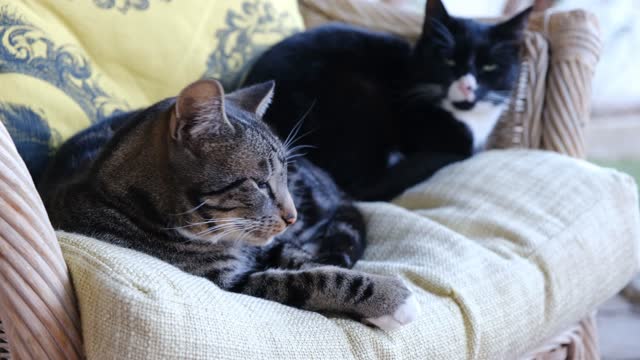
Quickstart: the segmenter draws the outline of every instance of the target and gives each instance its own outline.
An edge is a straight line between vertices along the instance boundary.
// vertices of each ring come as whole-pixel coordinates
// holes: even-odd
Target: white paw
[[[396,329],[413,321],[421,314],[420,306],[413,294],[411,294],[405,301],[404,303],[397,308],[393,314],[389,315],[384,315],[377,318],[366,318],[365,321],[374,325],[383,330],[388,331]]]

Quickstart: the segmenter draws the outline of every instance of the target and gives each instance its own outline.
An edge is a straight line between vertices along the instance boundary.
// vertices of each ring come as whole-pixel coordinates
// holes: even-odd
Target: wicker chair
[[[0,233],[0,358],[25,359],[77,359],[83,357],[82,335],[78,310],[71,281],[52,227],[31,178],[6,129],[0,124]],[[576,157],[585,157],[584,130],[589,118],[590,83],[600,50],[599,33],[596,18],[584,11],[575,11],[567,13],[540,13],[533,16],[523,47],[524,61],[519,82],[509,109],[505,114],[493,136],[492,148],[519,147],[550,150]],[[349,22],[379,30],[386,30],[411,39],[416,39],[422,22],[421,15],[366,1],[323,0],[300,0],[301,9],[309,26],[332,20]],[[594,316],[590,315],[570,329],[543,344],[531,344],[532,351],[521,358],[528,359],[599,359]]]

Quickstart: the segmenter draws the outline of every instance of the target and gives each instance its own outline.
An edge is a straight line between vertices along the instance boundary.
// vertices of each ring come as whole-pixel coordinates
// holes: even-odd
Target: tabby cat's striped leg
[[[315,224],[309,219],[301,215],[301,224],[305,221],[304,227],[296,224],[283,235],[278,238],[278,243],[268,250],[272,259],[277,257],[284,260],[271,262],[276,266],[291,269],[296,267],[290,266],[290,259],[294,259],[292,263],[299,263],[305,256],[304,263],[311,262],[348,268],[352,268],[363,255],[366,244],[366,231],[363,216],[353,203],[346,202],[337,206],[332,215],[326,215],[322,220]]]
[[[316,241],[316,248],[313,261],[329,265],[334,265],[348,268],[352,268],[355,264],[363,255],[366,244],[366,231],[363,216],[353,203],[348,202],[339,205],[331,219],[323,230],[325,231]]]
[[[412,293],[399,278],[368,274],[332,266],[322,266],[300,270],[271,269],[251,274],[234,287],[234,291],[278,302],[302,309],[319,312],[345,315],[377,326],[386,330],[394,329],[415,320],[419,313],[419,306]]]
[[[270,268],[291,269],[289,270],[299,269],[312,261],[313,256],[307,251],[300,246],[291,241],[287,241],[282,239],[278,239],[261,253],[259,258],[257,258],[257,263],[262,265],[265,268]]]

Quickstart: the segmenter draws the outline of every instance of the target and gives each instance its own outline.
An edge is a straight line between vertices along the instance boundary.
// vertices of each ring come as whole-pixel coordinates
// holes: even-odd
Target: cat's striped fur
[[[417,313],[417,305],[410,292],[399,279],[362,273],[348,269],[362,256],[365,243],[364,223],[360,212],[337,188],[329,176],[302,158],[292,159],[285,146],[261,120],[273,92],[273,82],[253,86],[225,95],[219,83],[213,80],[201,80],[185,88],[178,97],[165,100],[147,109],[114,117],[77,135],[65,143],[52,161],[39,187],[55,228],[93,236],[105,241],[153,255],[189,273],[208,278],[224,289],[268,299],[307,310],[345,315],[386,328],[392,328],[411,321]]]

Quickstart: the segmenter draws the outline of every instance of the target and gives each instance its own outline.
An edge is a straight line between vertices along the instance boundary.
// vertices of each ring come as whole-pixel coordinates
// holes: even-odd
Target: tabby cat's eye
[[[268,183],[264,181],[259,181],[261,182],[257,182],[257,186],[261,189],[266,189],[268,187]]]
[[[447,58],[445,60],[444,58],[444,63],[448,66],[452,67],[456,64],[454,60]]]
[[[485,72],[490,72],[496,70],[497,66],[498,65],[492,64],[487,64],[482,67],[482,71]]]

